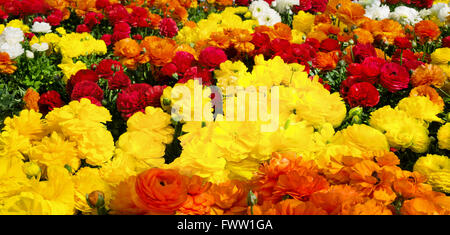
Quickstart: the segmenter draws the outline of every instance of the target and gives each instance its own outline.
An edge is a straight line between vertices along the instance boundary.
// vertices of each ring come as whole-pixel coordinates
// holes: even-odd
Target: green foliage
[[[19,89],[15,90],[12,92],[9,91],[8,87],[0,83],[0,128],[1,130],[4,126],[4,119],[7,117],[11,117],[14,115],[16,115],[21,111],[24,104],[22,98],[25,93],[25,90]]]

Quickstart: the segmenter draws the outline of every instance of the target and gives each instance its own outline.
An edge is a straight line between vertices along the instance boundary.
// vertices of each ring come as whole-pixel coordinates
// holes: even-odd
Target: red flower
[[[299,5],[294,5],[292,10],[294,13],[298,13],[300,11],[307,11],[311,9],[312,7],[312,0],[300,0],[299,3]]]
[[[84,97],[91,96],[99,101],[103,100],[103,90],[99,87],[97,83],[92,81],[86,80],[76,83],[72,91],[71,96],[71,100],[78,100]]]
[[[173,59],[172,58],[172,62],[176,67],[178,72],[183,73],[188,69],[193,66],[195,59],[193,55],[187,52],[183,51],[177,51],[175,55]]]
[[[84,20],[84,24],[85,24],[90,28],[91,28],[95,25],[99,24],[102,19],[103,19],[103,15],[98,13],[92,12],[88,12],[85,16]]]
[[[306,64],[307,62],[312,60],[316,55],[316,50],[310,44],[304,43],[302,44],[292,44],[291,49],[292,47],[292,52],[295,58],[302,64]]]
[[[173,74],[177,72],[177,66],[173,63],[170,63],[166,64],[162,67],[160,71],[162,75],[171,77]]]
[[[433,0],[411,0],[411,4],[415,5],[416,7],[420,9],[421,8],[431,8],[433,4]]]
[[[442,47],[450,47],[450,36],[448,36],[444,38],[442,40]]]
[[[114,41],[118,41],[125,38],[128,38],[131,31],[131,28],[128,23],[120,22],[116,24],[115,23],[112,36],[112,40]]]
[[[91,32],[91,30],[88,26],[84,24],[81,24],[76,27],[76,32],[79,33],[87,32]]]
[[[104,34],[100,39],[104,41],[107,46],[111,45],[112,41],[111,43],[112,35],[108,34]]]
[[[171,38],[175,36],[177,34],[178,30],[178,28],[176,22],[171,18],[163,18],[160,23],[159,30],[160,28],[160,33],[162,36]]]
[[[87,81],[91,81],[95,83],[99,80],[97,73],[92,70],[86,69],[82,69],[84,70],[80,70],[74,75],[69,79],[66,85],[66,90],[68,94],[71,94],[73,89],[76,84],[82,81],[89,80]]]
[[[33,23],[36,22],[42,23],[44,20],[42,17],[38,16],[39,17],[35,17],[33,20]]]
[[[24,34],[27,39],[31,40],[35,35],[34,33],[30,32]]]
[[[9,16],[8,14],[1,9],[0,10],[0,19],[6,20]]]
[[[41,94],[38,102],[39,110],[43,115],[45,115],[49,112],[56,108],[62,107],[64,104],[59,93],[53,90],[48,91],[48,92]]]
[[[218,48],[214,47],[208,47],[201,51],[201,52],[199,56],[199,60],[200,64],[206,67],[211,68],[215,68],[227,60],[227,56],[224,51]]]
[[[306,44],[308,44],[317,50],[320,48],[320,41],[314,38],[307,38],[305,41]]]
[[[404,37],[396,37],[394,40],[394,45],[396,46],[400,49],[408,49],[412,47],[412,44],[408,38]]]
[[[366,57],[375,57],[377,56],[375,48],[370,44],[361,44],[357,43],[352,49],[354,57],[354,62],[359,63],[363,62]]]
[[[313,13],[322,12],[324,12],[326,9],[327,3],[328,5],[328,0],[312,0],[312,6],[310,10],[309,11]]]
[[[63,18],[63,14],[61,10],[56,9],[44,20],[52,26],[56,26],[60,25],[61,22]]]
[[[366,57],[361,65],[362,71],[365,76],[364,75],[364,80],[373,84],[377,83],[378,82],[381,68],[386,62],[385,60],[377,57]]]
[[[111,5],[109,1],[110,0],[96,0],[96,1],[95,5],[96,9],[100,10],[106,8]]]
[[[241,6],[248,6],[249,4],[249,0],[237,0],[235,1],[236,5]]]
[[[348,75],[357,76],[362,76],[363,72],[363,68],[361,64],[357,63],[352,63],[347,66],[347,73]]]
[[[340,46],[339,41],[338,41],[334,39],[328,38],[324,40],[323,40],[320,45],[320,49],[323,51],[328,52],[338,50],[340,50]]]
[[[252,38],[251,43],[255,45],[255,50],[251,53],[255,55],[260,54],[267,56],[270,54],[269,47],[268,45],[270,44],[270,37],[266,34],[257,32],[252,34]]]
[[[131,85],[131,81],[129,77],[122,71],[118,71],[109,79],[108,80],[108,89],[113,90],[120,89],[124,89]]]
[[[143,38],[143,36],[139,34],[136,34],[131,37],[135,40],[142,40]]]
[[[117,102],[117,110],[121,113],[122,117],[126,120],[135,113],[139,111],[145,112],[145,107],[149,106],[160,107],[160,97],[163,91],[166,86],[153,86],[153,87],[148,84],[142,83],[136,84],[131,84],[128,88],[121,90],[118,95]]]
[[[206,86],[212,85],[212,75],[210,71],[208,69],[204,68],[203,69],[196,66],[188,69],[184,74],[182,79],[179,79],[178,83],[185,83],[191,79],[195,79],[197,80],[201,79],[201,84],[205,85]]]
[[[102,59],[104,60],[100,61],[96,68],[95,72],[97,73],[98,77],[103,78],[110,79],[108,78],[112,77],[115,72],[123,71],[123,69],[122,65],[118,61],[111,59]]]
[[[407,88],[410,80],[409,74],[405,67],[402,66],[396,63],[385,63],[381,69],[380,84],[391,92],[394,92]]]
[[[109,20],[111,25],[114,25],[120,22],[129,22],[130,18],[130,15],[127,10],[124,6],[118,3],[111,5],[110,6],[106,8],[107,12],[108,20]]]
[[[346,101],[349,103],[350,107],[354,107],[358,106],[365,107],[373,107],[378,104],[380,97],[378,90],[370,83],[366,82],[361,82],[352,85],[349,90],[346,97]]]
[[[148,10],[142,7],[140,7],[134,6],[136,7],[132,7],[133,10],[131,14],[130,23],[133,27],[150,27],[150,23],[151,21],[148,16],[149,16],[149,14]]]
[[[345,80],[341,82],[340,91],[341,96],[344,97],[344,98],[348,96],[348,91],[349,93],[350,89],[354,84],[362,82],[365,82],[362,78],[361,76],[348,76]]]

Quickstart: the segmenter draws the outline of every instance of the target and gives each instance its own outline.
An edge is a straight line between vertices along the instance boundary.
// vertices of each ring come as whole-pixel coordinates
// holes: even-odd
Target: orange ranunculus
[[[396,155],[392,152],[384,152],[383,154],[377,155],[375,157],[376,162],[380,167],[387,166],[396,166],[401,163],[400,162],[400,161]]]
[[[429,20],[423,20],[416,24],[415,23],[414,29],[415,33],[419,38],[421,42],[426,42],[431,40],[432,41],[437,39],[441,33],[441,32],[438,26],[433,21]]]
[[[363,6],[359,4],[355,3],[348,3],[350,4],[345,4],[339,7],[336,14],[339,19],[344,23],[347,25],[355,25],[359,24],[359,21],[364,18],[365,10]]]
[[[392,215],[392,212],[387,206],[380,202],[376,200],[372,199],[369,200],[363,203],[356,204],[355,206],[351,207],[349,211],[346,211],[342,214],[353,215]]]
[[[161,17],[161,16],[157,14],[150,13],[148,14],[148,18],[150,21],[149,23],[152,29],[158,29],[162,18]]]
[[[306,37],[308,38],[312,38],[316,39],[320,42],[328,38],[327,34],[322,31],[311,31],[313,32],[309,32]]]
[[[9,74],[10,74],[14,73],[17,68],[14,64],[15,64],[15,62],[10,60],[10,57],[8,53],[4,52],[0,52],[0,73]]]
[[[250,215],[277,215],[277,211],[274,204],[270,201],[265,201],[261,204],[263,205],[254,205],[253,208],[249,206],[247,209],[247,214]]]
[[[389,44],[393,44],[396,37],[405,37],[404,29],[402,25],[396,21],[389,19],[385,19],[380,21],[374,20],[368,20],[364,22],[360,27],[371,32],[375,39],[375,40],[388,42]]]
[[[331,24],[332,22],[332,21],[329,15],[325,14],[319,14],[315,16],[314,20],[314,24],[317,25],[321,23],[327,24]]]
[[[117,56],[123,57],[132,58],[139,56],[142,49],[138,42],[130,38],[126,38],[119,41],[114,44],[114,55]]]
[[[352,4],[351,0],[329,0],[326,9],[325,14],[332,15],[336,15],[336,14],[341,7]]]
[[[32,88],[28,88],[23,98],[23,100],[25,103],[25,108],[29,110],[31,110],[31,109],[37,112],[39,111],[38,101],[39,101],[40,96],[38,92],[37,92]]]
[[[423,191],[428,189],[427,188],[423,183],[426,182],[426,177],[417,172],[402,171],[403,176],[399,176],[393,183],[392,185],[395,192],[401,195],[402,195],[403,198],[407,199],[415,197]]]
[[[162,66],[168,63],[170,63],[176,52],[177,46],[175,41],[171,39],[165,38],[164,39],[154,36],[149,36],[142,39],[141,45],[145,50],[145,56],[149,58],[149,62],[157,66]],[[144,60],[139,63],[145,63],[148,61]]]
[[[314,31],[321,31],[326,35],[332,34],[336,35],[340,33],[341,32],[340,28],[334,25],[330,24],[318,24]]]
[[[232,31],[231,32],[231,41],[234,45],[234,48],[239,52],[248,53],[254,50],[255,46],[250,42],[253,38],[249,31],[245,29],[236,29]]]
[[[364,202],[364,199],[357,190],[352,187],[348,185],[333,185],[328,190],[324,191],[317,192],[311,195],[310,200],[313,204],[320,208],[324,209],[328,214],[335,215],[340,214],[348,208],[360,203]]]
[[[335,68],[336,68],[339,57],[337,52],[333,51],[325,53],[326,52],[318,52],[316,56],[313,60],[313,66],[322,70],[327,71],[331,70]]]
[[[443,71],[439,66],[431,64],[423,64],[416,68],[413,73],[411,77],[411,84],[415,87],[422,85],[427,85],[431,86],[432,85],[436,87],[442,87],[444,84],[446,80],[446,76]]]
[[[195,21],[188,21],[184,23],[184,27],[188,27],[193,28],[197,27],[197,23],[196,25]]]
[[[371,33],[368,31],[364,29],[360,28],[356,29],[353,32],[357,39],[355,40],[359,43],[364,44],[372,44],[374,40],[374,39]]]
[[[213,184],[208,192],[210,194],[213,196],[215,204],[214,207],[216,207],[224,213],[222,214],[240,214],[244,213],[247,209],[247,196],[249,191],[249,187],[245,182],[236,180],[232,180],[219,184]]]
[[[254,32],[257,33],[264,33],[268,35],[271,41],[272,40],[276,38],[276,37],[273,27],[271,27],[263,25],[259,25],[254,28]]]
[[[111,200],[110,205],[111,210],[109,214],[132,215],[141,215],[146,214],[147,210],[143,209],[136,205],[135,201],[133,199],[135,196],[134,188],[136,181],[136,176],[132,176],[118,184],[115,188],[115,193]]]
[[[280,202],[275,206],[277,215],[327,215],[326,211],[318,207],[311,202],[307,201],[307,202],[300,201],[300,200],[291,199],[287,199]]]
[[[177,214],[188,215],[206,215],[210,214],[211,208],[211,207],[214,203],[214,197],[211,195],[207,193],[201,193],[203,194],[193,195],[188,195],[187,199],[176,212]]]
[[[444,102],[442,98],[436,90],[428,85],[421,85],[416,87],[411,90],[409,95],[410,97],[415,96],[424,96],[430,99],[433,103],[438,105],[442,111],[445,105]]]
[[[233,0],[217,0],[214,2],[220,6],[231,6],[233,4]]]
[[[136,177],[135,188],[136,199],[135,202],[139,207],[149,211],[149,214],[172,214],[186,202],[188,194],[187,193],[186,179],[176,171],[171,169],[166,169],[152,168],[141,173]]]
[[[449,197],[442,193],[433,191],[428,191],[413,199],[404,201],[402,207],[400,211],[402,215],[446,215],[450,214],[450,197]]]
[[[231,43],[229,36],[228,36],[223,32],[214,32],[210,35],[210,39],[212,39],[207,43],[211,46],[223,49],[228,49]]]
[[[98,12],[97,8],[95,7],[96,1],[97,0],[72,0],[72,8],[75,9],[76,14],[79,16],[83,16],[88,12]]]
[[[287,25],[283,23],[279,22],[281,23],[278,23],[273,26],[274,28],[274,32],[276,36],[276,38],[283,39],[290,41],[292,40],[292,35],[291,28]]]

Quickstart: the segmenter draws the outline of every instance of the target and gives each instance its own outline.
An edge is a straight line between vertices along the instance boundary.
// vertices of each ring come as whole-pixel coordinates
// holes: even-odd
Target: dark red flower
[[[63,14],[61,10],[56,9],[54,10],[53,10],[52,14],[51,14],[47,17],[45,21],[51,25],[52,26],[56,26],[60,25],[61,22],[63,18]]]
[[[227,60],[227,56],[223,50],[215,47],[207,47],[200,52],[199,59],[200,64],[206,67],[211,68],[215,68]]]
[[[117,3],[112,5],[111,5],[105,9],[107,9],[107,15],[111,25],[114,25],[120,22],[123,22],[128,23],[130,19],[130,15],[127,10],[122,4]]]
[[[98,9],[99,10],[104,9],[111,5],[109,1],[110,0],[96,0],[95,6],[97,10]]]
[[[375,57],[377,56],[375,48],[370,44],[363,44],[357,43],[352,49],[354,58],[354,62],[359,63],[363,62],[365,58],[370,57]]]
[[[123,71],[123,68],[120,62],[117,61],[112,59],[102,59],[104,60],[100,61],[96,68],[95,72],[97,73],[98,77],[103,78],[110,79],[108,78],[112,77],[115,72]]]
[[[42,17],[38,16],[33,19],[33,24],[35,22],[39,22],[40,23],[44,22],[44,19]]]
[[[113,90],[120,89],[124,89],[131,85],[131,81],[129,77],[122,71],[119,71],[115,73],[114,74],[109,80],[108,78],[108,89]]]
[[[328,52],[338,50],[340,50],[340,46],[339,41],[338,41],[334,39],[328,38],[324,40],[320,43],[320,49],[323,51]]]
[[[312,0],[299,0],[299,5],[294,5],[292,9],[292,10],[294,13],[298,13],[300,11],[307,11],[311,9],[312,7]]]
[[[176,66],[177,70],[177,72],[183,73],[188,69],[193,66],[193,64],[195,61],[195,59],[193,55],[187,52],[183,51],[177,51],[175,55],[173,59],[172,58],[172,63]]]
[[[361,64],[357,63],[352,63],[347,66],[347,75],[356,76],[362,76],[363,74],[363,68]]]
[[[148,22],[152,21],[148,18],[149,14],[148,10],[142,7],[135,6],[131,8],[133,9],[130,19],[130,24],[134,27],[150,27],[150,23]]]
[[[6,20],[9,16],[8,14],[1,9],[0,10],[0,19]]]
[[[444,38],[442,40],[442,47],[450,47],[450,36],[448,36]]]
[[[255,50],[251,53],[255,55],[262,54],[266,56],[268,56],[270,53],[270,49],[268,45],[270,44],[270,37],[266,34],[257,32],[252,34],[252,38],[251,43],[255,45]]]
[[[328,0],[312,0],[312,6],[309,12],[316,13],[321,12],[325,12],[327,4],[328,4]]]
[[[410,3],[416,6],[416,7],[420,9],[423,8],[431,8],[433,4],[433,0],[409,0],[412,2]]]
[[[300,44],[295,44],[295,43],[291,45],[292,51],[293,54],[297,61],[302,64],[306,64],[307,62],[312,60],[316,55],[316,50],[311,45],[306,43]]]
[[[347,94],[346,99],[346,100],[352,108],[357,106],[366,107],[373,107],[379,103],[380,97],[378,90],[370,83],[366,82],[359,82],[361,83],[356,83],[351,86]]]
[[[79,99],[87,96],[91,96],[100,101],[103,100],[103,91],[96,82],[86,80],[76,83],[72,91],[71,96],[71,100],[79,100]]]
[[[44,115],[56,108],[62,107],[64,104],[59,93],[53,90],[50,90],[40,95],[39,102],[38,100],[39,111]]]
[[[91,30],[88,26],[84,24],[81,24],[76,27],[76,32],[79,33],[87,32],[91,32]]]
[[[306,38],[305,43],[308,44],[317,50],[320,48],[320,41],[314,38]]]
[[[408,49],[412,47],[412,44],[408,38],[404,37],[396,37],[394,40],[394,45],[400,49]]]
[[[131,28],[129,24],[128,23],[120,22],[114,25],[114,27],[112,37],[112,41],[114,41],[115,42],[125,38],[128,38],[131,31]]]
[[[364,75],[364,80],[370,83],[374,84],[378,82],[381,68],[386,62],[385,60],[377,57],[366,57],[361,65],[362,71]]]
[[[177,72],[177,66],[173,63],[170,63],[166,64],[162,67],[160,71],[162,75],[171,77],[173,74]]]
[[[68,94],[71,94],[73,89],[76,84],[82,81],[89,80],[87,81],[91,81],[95,83],[99,80],[99,75],[98,77],[97,73],[92,70],[86,69],[82,69],[84,70],[80,70],[74,75],[69,79],[66,85],[66,90]]]
[[[138,83],[136,84],[132,84],[127,88],[120,91],[118,95],[117,102],[117,110],[121,113],[122,117],[126,120],[135,113],[139,111],[145,112],[144,111],[147,106],[161,107],[160,102],[160,97],[163,91],[166,86],[153,86],[153,87],[148,84],[142,83]]]
[[[345,98],[346,97],[347,97],[349,91],[352,86],[357,83],[364,82],[364,81],[362,78],[362,76],[348,76],[345,80],[341,82],[340,91],[341,96]]]
[[[235,3],[236,5],[241,6],[248,6],[250,1],[248,0],[236,0]]]
[[[100,23],[103,18],[103,15],[98,13],[92,12],[88,12],[85,16],[84,20],[84,24],[85,24],[90,28],[91,28],[96,25]]]
[[[143,38],[143,36],[139,34],[136,34],[131,37],[135,40],[142,40]]]
[[[201,84],[205,85],[206,86],[212,85],[212,74],[209,69],[204,68],[200,68],[196,66],[190,68],[184,73],[183,78],[179,79],[178,82],[179,83],[185,83],[190,80],[193,79],[200,80],[201,78]]]
[[[112,41],[111,43],[112,35],[108,34],[104,34],[100,39],[104,41],[107,46],[111,45]]]
[[[159,29],[160,31],[160,35],[162,36],[171,38],[175,36],[178,32],[178,28],[176,22],[171,18],[163,18],[160,23]]]
[[[402,66],[396,63],[387,63],[382,66],[381,71],[380,80],[380,84],[385,88],[394,93],[395,92],[403,89],[408,88],[409,81],[410,79],[409,74],[405,67]]]

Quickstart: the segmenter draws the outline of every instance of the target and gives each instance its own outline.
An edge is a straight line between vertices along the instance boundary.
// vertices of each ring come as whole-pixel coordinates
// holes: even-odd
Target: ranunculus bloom
[[[375,57],[377,56],[375,48],[370,44],[357,44],[351,49],[353,50],[354,62],[360,63],[363,62],[365,58],[370,57]]]
[[[326,53],[322,52],[318,52],[316,56],[312,61],[314,66],[322,70],[327,71],[332,70],[337,67],[336,66],[339,59],[337,52],[328,52]]]
[[[39,110],[43,115],[45,115],[49,112],[56,108],[62,107],[65,103],[63,102],[59,93],[53,90],[51,90],[42,94],[41,94],[38,102]]]
[[[71,100],[78,100],[84,97],[90,96],[93,97],[99,101],[103,100],[103,90],[99,87],[97,83],[92,81],[86,80],[85,80],[75,84],[71,94]]]
[[[436,87],[441,87],[443,86],[445,81],[446,81],[446,76],[443,71],[439,66],[430,64],[425,64],[427,65],[422,65],[416,68],[413,73],[411,77],[411,82],[414,87],[416,87],[422,85],[432,85]]]
[[[136,201],[136,205],[141,208],[147,210],[151,213],[160,214],[172,214],[187,200],[187,189],[186,182],[183,176],[176,171],[171,169],[165,170],[156,168],[152,168],[139,174],[136,179],[135,186],[135,192],[137,196]]]
[[[394,45],[396,46],[400,49],[408,49],[412,47],[412,44],[408,38],[404,37],[396,37],[394,40]]]
[[[405,67],[402,66],[396,63],[385,63],[381,69],[380,84],[391,92],[393,93],[403,89],[407,88],[410,80],[409,74]]]
[[[118,111],[119,111],[124,119],[128,119],[132,115],[139,111],[145,112],[144,111],[147,106],[161,107],[160,98],[166,86],[151,86],[145,83],[136,83],[131,85],[125,89],[123,89],[119,92],[118,97],[116,102]]]
[[[109,0],[96,0],[95,5],[96,9],[100,10],[105,8],[111,5]]]
[[[177,51],[175,55],[173,59],[172,58],[172,62],[176,67],[178,72],[183,73],[192,66],[195,60],[194,56],[190,53],[183,51]]]
[[[108,78],[108,89],[112,90],[128,88],[126,87],[130,86],[131,82],[130,78],[122,71],[119,71],[115,73],[114,74],[109,80]]]
[[[95,71],[88,69],[83,69],[81,70],[80,70],[74,75],[69,79],[66,85],[66,90],[68,94],[71,94],[74,86],[79,82],[84,81],[86,80],[91,81],[96,83],[99,79],[99,77]]]
[[[111,43],[112,35],[110,34],[104,34],[100,39],[104,41],[107,46],[111,45],[112,41]]]
[[[364,80],[373,84],[377,83],[378,82],[381,68],[386,62],[385,60],[377,57],[366,57],[361,65],[362,67],[362,71],[364,75]]]
[[[115,25],[114,26],[112,37],[113,42],[114,41],[118,41],[125,38],[128,38],[131,31],[131,28],[128,23],[120,22]]]
[[[224,51],[218,48],[212,47],[208,47],[201,51],[201,52],[199,56],[199,60],[200,64],[206,67],[211,68],[215,68],[227,60],[227,56]]]
[[[373,107],[378,104],[380,97],[378,90],[370,83],[366,82],[362,82],[354,84],[353,84],[350,88],[347,94],[346,101],[349,103],[350,107],[354,107],[358,106],[365,107]]]
[[[170,76],[169,77],[173,75],[173,74],[177,72],[177,66],[173,63],[168,63],[170,64],[165,64],[161,69],[160,71],[162,75],[166,76]]]
[[[0,73],[11,74],[15,72],[17,68],[18,67],[14,65],[15,63],[15,62],[11,60],[9,54],[5,52],[0,52]]]
[[[444,38],[442,40],[442,47],[450,47],[450,36],[448,36]]]
[[[160,28],[159,26],[160,32],[160,33],[162,36],[171,38],[175,36],[177,34],[178,30],[178,28],[176,22],[171,18],[163,18],[160,23]]]
[[[146,51],[145,55],[140,59],[139,63],[145,63],[149,62],[154,65],[158,66],[162,66],[165,64],[170,63],[172,59],[175,55],[177,46],[175,41],[171,39],[167,38],[161,38],[154,36],[149,36],[142,39],[141,45]]]
[[[338,41],[334,39],[329,38],[324,40],[323,40],[320,45],[320,49],[323,51],[328,52],[338,50],[340,50],[340,46],[339,41]]]
[[[95,72],[97,73],[100,78],[110,78],[114,73],[119,71],[123,71],[123,69],[122,65],[118,61],[111,59],[105,59],[101,61],[100,61],[96,68]]]
[[[91,30],[88,26],[84,24],[81,24],[76,27],[76,32],[79,33],[87,32],[91,32]]]
[[[39,102],[40,96],[38,92],[37,92],[32,88],[28,88],[23,98],[23,100],[25,104],[25,108],[31,110],[31,109],[37,112],[39,111],[38,100]]]
[[[414,25],[414,29],[415,33],[419,38],[422,43],[425,42],[435,40],[438,38],[441,33],[441,32],[438,26],[433,21],[429,20],[424,20]]]
[[[45,20],[45,22],[49,23],[52,26],[58,26],[62,20],[63,18],[63,14],[61,10],[55,9]]]
[[[411,0],[411,4],[415,5],[416,7],[420,9],[423,8],[428,8],[432,7],[433,3],[433,0]]]

